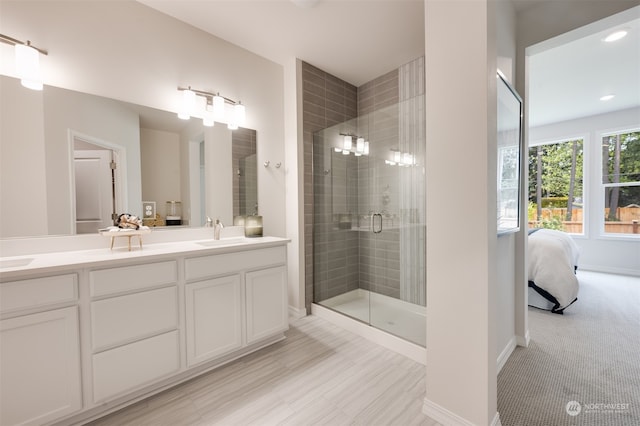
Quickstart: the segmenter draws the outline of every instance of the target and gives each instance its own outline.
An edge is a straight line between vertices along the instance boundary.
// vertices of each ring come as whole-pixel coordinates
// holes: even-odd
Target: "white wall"
[[[281,66],[133,1],[111,1],[67,2],[54,1],[2,2],[2,32],[18,39],[31,40],[33,44],[48,50],[49,55],[41,59],[46,84],[94,94],[169,111],[177,112],[179,101],[178,86],[191,86],[197,89],[220,93],[229,98],[242,101],[247,107],[247,127],[256,129],[258,164],[268,159],[273,164],[284,161],[283,70]],[[285,195],[284,168],[259,169],[259,184],[258,193],[266,234],[280,236],[285,236]],[[0,74],[14,75],[12,46],[1,44],[0,49]]]
[[[286,225],[287,235],[291,240],[288,252],[289,303],[291,316],[300,317],[306,315],[305,300],[304,206],[304,185],[303,178],[304,174],[302,109],[302,62],[296,58],[290,58],[284,68],[285,123],[286,187],[287,191],[286,208]]]
[[[502,367],[515,346],[516,340],[516,312],[515,303],[517,286],[524,287],[526,283],[523,276],[516,276],[516,262],[524,262],[516,253],[516,246],[517,242],[515,233],[498,236],[497,247],[497,322],[496,327],[497,333],[496,346],[498,368]],[[496,2],[497,61],[498,69],[502,72],[510,83],[515,87],[516,29],[516,21],[515,10],[510,2]],[[527,315],[521,308],[517,314],[521,316]]]
[[[24,89],[16,79],[0,78],[0,193],[2,197],[0,204],[0,233],[3,237],[32,236],[47,234],[48,230],[47,214],[44,140],[43,99],[41,93]]]
[[[425,1],[426,138],[427,224],[427,348],[425,413],[443,424],[466,424],[487,425],[497,421],[496,339],[497,283],[496,165],[497,161],[496,134],[497,119],[496,82],[497,53],[496,42],[496,2],[488,1],[456,2]],[[474,206],[474,215],[468,216],[463,209],[443,208],[459,204],[461,194],[465,194],[465,204]],[[465,132],[473,138],[459,138],[453,129],[459,129],[462,118]],[[452,21],[456,24],[456,37],[444,38],[450,31]],[[441,159],[451,157],[454,152],[464,154],[455,156],[455,164]],[[457,223],[456,227],[442,226],[446,223]]]
[[[638,237],[606,236],[601,233],[603,214],[597,213],[604,211],[604,197],[601,185],[601,149],[602,133],[635,129],[640,128],[640,108],[632,108],[608,114],[604,114],[556,123],[529,129],[529,144],[533,146],[541,143],[565,140],[576,137],[584,137],[585,173],[585,231],[583,236],[573,236],[580,249],[579,269],[584,269],[640,276],[640,241]]]

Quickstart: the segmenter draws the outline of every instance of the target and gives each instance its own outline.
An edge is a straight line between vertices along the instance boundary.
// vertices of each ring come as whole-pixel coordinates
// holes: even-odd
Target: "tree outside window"
[[[529,201],[528,212],[529,226],[556,229],[579,234],[583,233],[583,139],[575,139],[530,147],[528,159],[529,179],[528,197]]]
[[[625,234],[633,234],[640,235],[639,223],[640,219],[640,130],[602,136],[602,183],[604,191],[604,233]]]

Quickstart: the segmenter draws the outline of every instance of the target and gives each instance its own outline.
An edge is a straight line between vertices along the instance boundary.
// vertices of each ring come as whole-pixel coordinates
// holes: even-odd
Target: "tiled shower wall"
[[[313,210],[314,200],[313,174],[318,173],[324,179],[324,169],[316,170],[313,164],[313,134],[319,130],[344,122],[357,116],[357,88],[307,63],[303,62],[302,67],[303,93],[303,141],[304,163],[304,211],[305,233],[305,303],[308,313],[313,300],[314,242],[314,220],[318,219],[318,225],[324,222],[324,229],[328,232],[328,225],[329,219],[321,215],[315,219]],[[328,270],[329,262],[333,268],[343,271],[331,273],[344,275],[343,282],[347,281],[346,265],[340,266],[341,258],[346,258],[351,251],[355,249],[357,254],[357,241],[349,242],[345,241],[341,246],[337,248],[338,243],[328,244],[329,236],[318,231],[318,242],[328,242],[319,247],[321,251],[315,255],[320,262],[327,262],[327,280],[329,276]],[[327,195],[320,189],[316,196],[321,197]]]
[[[306,302],[308,310],[313,300],[322,300],[359,288],[366,289],[396,298],[423,304],[422,297],[417,297],[401,285],[401,265],[410,266],[401,257],[399,218],[407,201],[400,201],[404,181],[410,177],[407,171],[379,164],[392,149],[399,149],[399,136],[402,132],[398,102],[407,98],[406,93],[401,96],[400,71],[406,69],[409,64],[370,81],[357,89],[303,62],[304,112],[305,204]],[[331,147],[339,137],[339,133],[355,133],[360,132],[371,141],[372,156],[368,158],[335,153]],[[341,120],[334,110],[336,106],[335,90],[327,90],[326,78],[334,84],[342,83],[349,98],[345,104],[357,104],[357,109],[347,108]],[[384,231],[375,238],[369,229],[370,215],[373,211],[384,216]],[[313,133],[327,128],[314,139]],[[352,222],[347,230],[343,219]],[[327,104],[326,94],[335,98]],[[321,87],[324,80],[326,85],[323,97]]]

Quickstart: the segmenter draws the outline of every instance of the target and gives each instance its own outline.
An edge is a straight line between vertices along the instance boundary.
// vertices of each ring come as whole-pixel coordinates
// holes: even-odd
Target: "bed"
[[[561,315],[566,308],[577,300],[579,285],[575,272],[578,266],[579,250],[572,238],[566,232],[548,229],[536,229],[529,230],[528,243],[528,302],[529,306],[547,310]]]

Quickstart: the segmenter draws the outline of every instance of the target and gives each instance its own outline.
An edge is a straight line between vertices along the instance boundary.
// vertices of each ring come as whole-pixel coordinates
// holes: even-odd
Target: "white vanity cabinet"
[[[98,403],[115,398],[164,378],[178,371],[180,367],[179,327],[178,312],[177,261],[170,261],[90,271],[91,301],[90,305],[93,387],[93,402]]]
[[[0,283],[0,312],[3,318],[0,323],[0,425],[28,424],[43,424],[76,412],[82,409],[82,397],[78,311],[77,302],[78,294],[76,273],[63,275]]]
[[[288,328],[287,286],[286,275],[286,251],[283,246],[185,259],[186,295],[186,320],[187,362],[189,366],[213,359],[281,333]]]
[[[77,253],[56,253],[49,255],[33,255],[32,268],[16,271],[1,271],[0,278],[0,425],[57,425],[82,424],[211,370],[225,363],[283,339],[288,326],[286,263],[286,239],[266,237],[226,247],[221,243],[214,248],[201,244],[188,242],[162,245],[132,253],[100,250]]]

